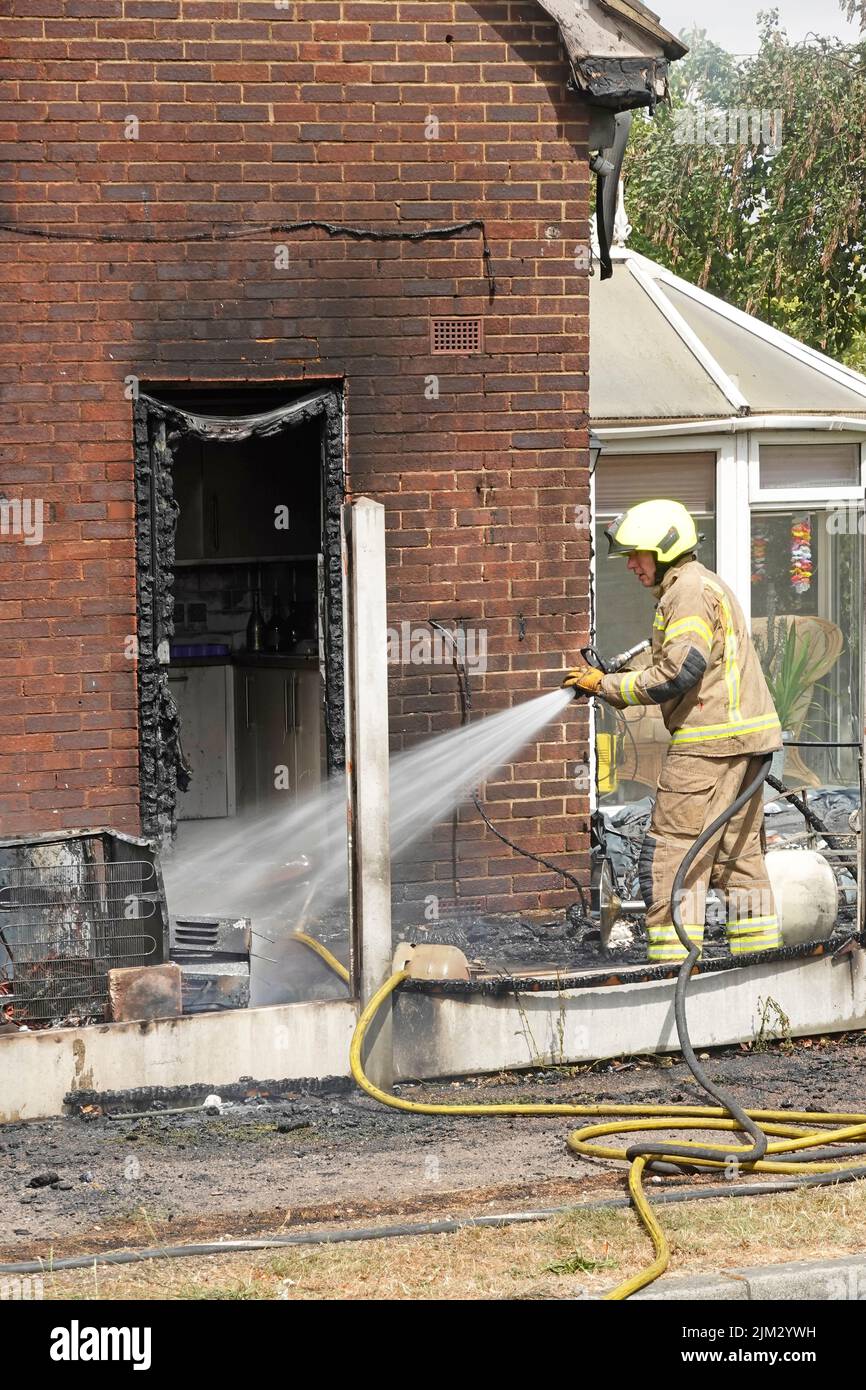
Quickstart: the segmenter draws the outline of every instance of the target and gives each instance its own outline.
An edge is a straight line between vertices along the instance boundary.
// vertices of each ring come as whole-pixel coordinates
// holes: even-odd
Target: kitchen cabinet
[[[322,548],[318,472],[305,467],[296,473],[289,443],[281,437],[278,441],[249,441],[213,444],[194,439],[185,440],[175,464],[174,483],[179,512],[176,540],[176,563],[316,555]],[[288,510],[288,528],[276,527],[277,508]]]
[[[173,487],[175,500],[178,505],[178,513],[175,540],[175,556],[177,561],[192,560],[204,554],[203,519],[203,475],[201,457],[201,442],[194,439],[185,440],[183,452],[179,451],[173,470]]]
[[[321,779],[323,722],[321,700],[321,677],[317,667],[296,668],[287,664],[241,663],[235,667],[235,700],[238,713],[235,748],[238,810],[264,811],[293,800],[299,793],[317,786]]]
[[[182,821],[226,817],[245,812],[267,812],[318,786],[322,778],[323,740],[322,682],[317,665],[255,657],[247,662],[172,663],[169,674],[169,687],[180,717],[182,747],[193,774],[188,790],[178,795],[178,819]]]
[[[191,782],[186,792],[179,792],[177,802],[178,820],[209,819],[234,815],[236,807],[234,718],[234,684],[232,666],[228,662],[218,664],[172,665],[168,676],[170,692],[177,707],[181,723],[181,741],[184,754],[192,770]]]
[[[236,717],[235,728],[235,755],[237,808],[239,812],[255,808],[257,804],[258,773],[257,718],[255,672],[239,666],[234,668],[235,704]]]

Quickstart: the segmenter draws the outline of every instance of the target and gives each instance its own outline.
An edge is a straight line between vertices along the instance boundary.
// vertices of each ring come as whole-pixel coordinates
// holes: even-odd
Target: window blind
[[[760,483],[762,488],[784,488],[850,485],[860,485],[860,448],[855,442],[811,445],[760,445]]]
[[[641,455],[600,455],[596,471],[596,512],[599,517],[611,517],[640,502],[655,498],[667,498],[680,502],[693,514],[706,516],[715,514],[715,488],[716,456],[714,452],[676,453]]]

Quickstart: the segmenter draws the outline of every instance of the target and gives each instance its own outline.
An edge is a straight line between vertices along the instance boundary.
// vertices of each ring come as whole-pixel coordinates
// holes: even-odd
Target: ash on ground
[[[125,1246],[146,1246],[222,1236],[283,1231],[298,1224],[367,1222],[384,1214],[446,1215],[461,1210],[509,1210],[578,1201],[601,1189],[624,1192],[625,1166],[575,1158],[565,1143],[574,1122],[560,1116],[478,1118],[400,1113],[379,1104],[341,1081],[335,1090],[284,1089],[286,1083],[251,1083],[246,1094],[223,1100],[221,1112],[203,1104],[219,1086],[201,1084],[197,1105],[180,1113],[127,1114],[133,1097],[116,1096],[104,1105],[78,1104],[69,1118],[9,1124],[0,1128],[0,1229],[0,1258],[22,1260]],[[706,1104],[706,1097],[676,1054],[604,1061],[408,1084],[394,1088],[412,1101],[489,1103],[535,1101],[584,1104]],[[711,1079],[751,1108],[866,1112],[866,1034],[745,1045],[702,1054]],[[190,1096],[161,1101],[166,1107],[190,1103]],[[137,1095],[136,1104],[154,1106],[154,1099]]]

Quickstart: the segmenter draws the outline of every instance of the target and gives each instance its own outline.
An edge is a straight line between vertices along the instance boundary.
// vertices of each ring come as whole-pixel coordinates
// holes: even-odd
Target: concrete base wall
[[[460,1000],[408,994],[398,998],[395,1010],[396,1071],[401,1078],[483,1072],[547,1062],[573,1062],[640,1053],[656,1053],[678,1049],[673,1006],[673,981],[579,990],[569,994],[538,994],[498,999],[475,996]],[[771,999],[788,1018],[792,1036],[841,1031],[866,1026],[866,953],[859,951],[838,960],[797,961],[694,977],[689,987],[687,1013],[691,1039],[697,1047],[720,1046],[755,1037],[761,1026],[762,1004]],[[767,1010],[770,1030],[777,1021],[775,1010]]]
[[[135,1024],[117,1024],[0,1037],[0,1122],[62,1114],[64,1097],[68,1092],[125,1090],[144,1086],[225,1085],[249,1077],[260,1080],[346,1076],[356,1009],[349,1001],[324,1001]],[[488,1072],[549,1062],[572,1062],[677,1049],[671,981],[500,999],[475,996],[465,999],[403,994],[394,1008],[395,1072],[402,1079]],[[770,999],[787,1015],[794,1036],[866,1027],[866,956],[859,950],[834,962],[826,958],[695,977],[690,988],[688,1012],[692,1039],[697,1048],[723,1045],[754,1037],[761,1025],[762,1002]]]
[[[141,1087],[170,1087],[206,1083],[215,1088],[250,1077],[261,1080],[300,1077],[316,1078],[348,1074],[348,1051],[356,1020],[356,1009],[349,1001],[328,1001],[269,1008],[230,1011],[143,1023],[123,1023],[18,1034],[0,1038],[0,1122],[63,1114],[63,1098],[68,1092],[125,1090]]]

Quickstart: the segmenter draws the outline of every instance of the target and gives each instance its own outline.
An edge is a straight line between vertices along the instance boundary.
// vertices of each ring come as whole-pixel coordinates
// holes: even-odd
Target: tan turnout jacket
[[[597,692],[618,709],[633,705],[658,705],[672,738],[671,752],[726,756],[774,751],[782,746],[779,721],[738,601],[726,584],[691,556],[686,556],[667,571],[661,582],[653,627],[651,664],[642,670],[621,672],[604,677]]]

